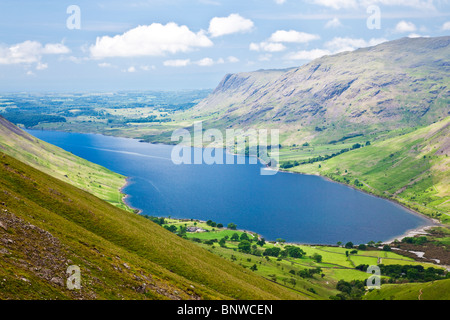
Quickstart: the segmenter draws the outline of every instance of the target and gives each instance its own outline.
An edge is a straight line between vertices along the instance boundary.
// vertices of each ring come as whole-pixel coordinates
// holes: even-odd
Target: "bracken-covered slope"
[[[170,232],[141,216],[120,209],[88,193],[58,179],[52,177],[0,152],[0,299],[301,299],[306,297],[273,283],[236,264],[225,260]],[[66,288],[67,268],[71,265],[79,266],[81,271],[81,290],[70,290]]]
[[[286,133],[284,143],[290,144],[314,140],[325,144],[331,139],[339,139],[349,133],[365,133],[430,124],[447,116],[450,99],[450,36],[437,38],[406,38],[381,44],[377,46],[320,58],[300,67],[286,70],[262,71],[227,75],[211,95],[192,110],[193,115],[211,118],[216,126],[243,127],[276,127]]]

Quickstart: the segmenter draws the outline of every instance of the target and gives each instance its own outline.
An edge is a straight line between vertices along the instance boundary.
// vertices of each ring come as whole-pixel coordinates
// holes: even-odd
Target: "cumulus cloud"
[[[306,60],[308,61],[316,59],[326,55],[330,55],[331,53],[330,51],[321,49],[315,49],[311,50],[303,50],[296,52],[291,53],[287,55],[286,56],[285,58],[289,60]]]
[[[70,49],[60,43],[50,43],[44,45],[37,41],[33,41],[27,40],[27,41],[9,46],[0,46],[0,64],[9,65],[25,65],[27,68],[34,64],[36,70],[41,71],[48,68],[48,64],[43,62],[42,59],[45,55],[59,55],[69,53]],[[27,75],[32,76],[36,75],[32,71],[28,70]]]
[[[226,59],[222,58],[218,58],[217,60],[207,57],[196,61],[192,61],[189,59],[184,59],[168,60],[163,62],[164,67],[165,66],[172,67],[185,67],[191,65],[196,65],[202,67],[208,67],[219,64],[223,64],[227,61],[230,63],[234,63],[239,61],[240,60],[236,58],[231,56]]]
[[[336,17],[330,20],[325,24],[325,28],[329,29],[330,28],[337,28],[342,26],[342,22],[341,24],[340,20]]]
[[[163,56],[168,53],[172,54],[182,52],[187,52],[197,48],[214,46],[212,42],[206,35],[204,30],[196,33],[192,31],[186,26],[180,26],[175,23],[169,23],[165,25],[154,23],[150,25],[139,26],[124,33],[113,37],[108,36],[98,37],[95,44],[89,47],[90,54],[93,58],[120,57],[155,56]]]
[[[417,30],[416,26],[411,22],[409,22],[402,20],[397,24],[395,28],[395,32],[400,33],[413,32]]]
[[[214,17],[210,22],[208,31],[211,37],[217,37],[230,34],[237,33],[241,33],[250,32],[254,28],[254,24],[251,20],[244,18],[238,14],[232,14],[227,17]]]
[[[441,29],[444,31],[446,31],[450,30],[450,21],[446,22],[445,22],[442,27]]]
[[[165,66],[174,67],[184,67],[190,64],[191,62],[191,60],[189,59],[176,59],[174,60],[167,60],[163,62],[164,67]]]
[[[325,43],[325,48],[323,49],[304,50],[296,52],[288,53],[285,57],[285,59],[292,60],[304,60],[308,61],[316,59],[326,55],[336,54],[342,52],[348,51],[352,51],[357,49],[377,45],[388,40],[381,38],[373,38],[368,41],[362,39],[348,38],[336,37],[331,40]]]
[[[197,65],[201,66],[205,66],[205,67],[214,65],[215,63],[213,59],[209,58],[205,58],[203,59],[202,59],[196,62]]]
[[[274,42],[299,43],[306,43],[311,41],[314,40],[320,39],[320,36],[313,34],[306,33],[293,30],[285,31],[287,30],[279,30],[275,32],[274,32],[269,39],[270,42]]]
[[[326,43],[325,42],[325,47],[330,51],[334,53],[338,53],[348,51],[352,51],[361,48],[377,45],[387,41],[386,39],[382,38],[373,38],[368,41],[363,39],[351,38],[346,37],[344,38],[340,37],[336,37]]]
[[[39,66],[39,70],[43,70],[43,64],[40,64],[41,60],[44,55],[50,55],[70,53],[70,49],[63,45],[59,43],[42,45],[40,42],[27,40],[21,43],[15,44],[8,47],[0,46],[0,64],[31,64],[35,63]]]
[[[345,9],[363,7],[367,7],[371,5],[397,6],[410,7],[429,10],[435,9],[435,7],[432,0],[308,0],[315,4],[331,8],[338,10],[341,9]]]
[[[280,52],[285,50],[287,48],[281,43],[266,42],[262,42],[260,43],[251,43],[249,47],[250,50],[255,51],[278,52]]]
[[[228,62],[231,63],[236,63],[240,61],[237,57],[231,56],[230,55],[227,59]]]

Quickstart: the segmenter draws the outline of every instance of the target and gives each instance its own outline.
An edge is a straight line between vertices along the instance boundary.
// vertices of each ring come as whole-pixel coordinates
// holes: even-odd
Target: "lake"
[[[100,135],[31,130],[26,131],[44,141],[58,146],[79,156],[130,178],[130,183],[123,191],[130,196],[126,199],[130,206],[143,210],[141,214],[157,216],[211,220],[226,225],[231,222],[237,224],[238,228],[257,232],[268,240],[282,238],[288,241],[309,244],[335,244],[339,241],[344,243],[351,241],[356,244],[389,240],[410,230],[430,224],[429,220],[417,215],[394,203],[353,189],[344,185],[332,182],[320,177],[279,172],[275,175],[259,175],[262,164],[228,165],[175,165],[171,159],[172,146],[142,143],[134,139],[111,137]]]

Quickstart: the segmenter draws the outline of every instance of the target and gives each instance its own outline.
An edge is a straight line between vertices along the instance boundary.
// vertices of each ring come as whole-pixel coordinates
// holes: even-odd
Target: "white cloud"
[[[140,69],[144,71],[148,71],[156,69],[157,68],[153,65],[151,66],[145,65],[141,66],[140,65]]]
[[[280,5],[285,3],[287,1],[285,0],[274,0],[275,3]]]
[[[435,9],[433,2],[433,0],[308,0],[315,4],[335,9],[337,10],[342,9],[356,8],[361,7],[365,8],[371,5],[397,6],[410,7],[429,10]]]
[[[342,26],[342,24],[338,18],[336,17],[331,20],[330,20],[325,24],[325,28],[329,29],[330,28],[337,28]]]
[[[249,47],[250,50],[255,51],[278,52],[280,52],[285,50],[287,48],[281,43],[266,42],[262,42],[260,43],[251,43]]]
[[[122,71],[132,73],[136,72],[136,68],[134,66],[130,66],[130,67]]]
[[[99,63],[98,66],[102,68],[108,68],[113,66],[109,63]]]
[[[63,45],[64,44],[59,43],[51,44],[51,43],[45,45],[42,51],[43,54],[65,54],[70,53],[70,49]]]
[[[330,51],[321,49],[314,49],[308,51],[304,50],[292,53],[289,54],[285,56],[286,59],[291,60],[306,60],[308,61],[316,59],[326,55],[330,55],[331,53]]]
[[[36,70],[44,70],[48,68],[48,64],[39,62],[38,63],[36,67]]]
[[[174,67],[184,67],[192,63],[190,59],[177,59],[175,60],[168,60],[163,62],[164,67],[165,66]]]
[[[378,45],[388,40],[381,38],[373,38],[368,41],[361,39],[336,37],[324,44],[326,48],[333,53],[338,53],[348,51],[352,51],[361,48]]]
[[[202,66],[211,66],[215,64],[214,60],[210,58],[205,58],[203,59],[202,59],[196,62],[197,65]]]
[[[228,62],[231,63],[236,63],[240,61],[237,57],[231,56],[230,55],[227,59]]]
[[[312,0],[312,2],[318,5],[320,5],[333,8],[333,9],[350,8],[354,8],[358,6],[358,2],[355,0]]]
[[[237,33],[241,33],[250,32],[254,28],[254,24],[251,20],[244,18],[238,14],[232,14],[227,17],[214,17],[210,22],[208,31],[212,37],[217,37],[230,34]]]
[[[214,46],[212,42],[205,34],[203,30],[194,34],[187,26],[180,26],[175,23],[169,23],[165,25],[154,23],[150,25],[139,26],[124,33],[113,37],[108,36],[98,37],[95,44],[89,47],[92,58],[119,57],[152,56],[162,56],[168,53],[188,52],[195,48],[208,47]]]
[[[442,30],[445,31],[446,31],[450,30],[450,21],[446,22],[445,22],[442,27]]]
[[[313,60],[321,57],[327,55],[337,54],[338,53],[348,51],[352,51],[361,48],[378,45],[388,40],[381,38],[373,38],[368,41],[362,39],[346,38],[337,37],[325,43],[325,48],[323,49],[304,50],[296,52],[288,53],[285,57],[285,59],[292,60]]]
[[[400,33],[413,32],[417,30],[416,26],[411,22],[409,22],[402,20],[397,24],[395,28],[395,32]]]
[[[70,52],[70,49],[63,45],[59,43],[42,45],[40,42],[27,40],[27,41],[6,47],[4,46],[0,46],[0,64],[32,64],[36,63],[38,70],[42,70],[46,68],[41,62],[42,56],[47,55],[64,54]]]
[[[311,41],[314,40],[320,39],[320,36],[313,34],[306,33],[293,30],[286,31],[284,30],[279,30],[275,32],[274,32],[269,39],[270,42],[274,42],[301,43],[306,43]]]

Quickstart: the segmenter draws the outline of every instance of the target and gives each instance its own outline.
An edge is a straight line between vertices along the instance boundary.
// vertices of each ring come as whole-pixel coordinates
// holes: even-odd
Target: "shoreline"
[[[131,178],[129,177],[125,177],[125,181],[124,185],[120,188],[119,192],[121,193],[122,197],[121,199],[123,204],[129,208],[134,212],[139,215],[143,212],[141,209],[135,208],[132,206],[127,202],[127,197],[128,199],[130,195],[125,193],[124,190],[127,187],[131,184],[130,181]],[[137,209],[137,213],[136,211]]]

